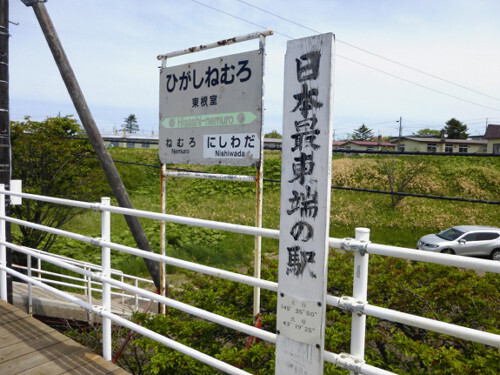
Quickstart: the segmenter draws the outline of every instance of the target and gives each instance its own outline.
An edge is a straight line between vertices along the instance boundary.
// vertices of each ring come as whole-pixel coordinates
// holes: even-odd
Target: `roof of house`
[[[487,143],[486,141],[480,140],[475,140],[453,139],[444,139],[437,137],[402,137],[401,140],[407,140],[424,143],[437,143],[460,144],[483,145]],[[398,138],[394,138],[393,141]]]
[[[486,139],[495,139],[500,138],[500,125],[490,124],[487,127],[484,137]]]
[[[383,147],[396,147],[396,145],[392,143],[388,142],[365,141],[355,141],[351,140],[349,141],[336,141],[332,142],[333,147],[334,146],[341,146],[345,145],[349,143],[359,145],[359,146],[374,147],[378,146]]]

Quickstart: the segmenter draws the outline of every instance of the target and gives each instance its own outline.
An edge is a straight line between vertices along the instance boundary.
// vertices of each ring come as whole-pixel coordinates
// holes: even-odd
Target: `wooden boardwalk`
[[[19,309],[0,300],[0,374],[11,375],[60,375],[64,374],[89,375],[109,374],[116,375],[127,375],[127,372],[65,336],[23,312]]]

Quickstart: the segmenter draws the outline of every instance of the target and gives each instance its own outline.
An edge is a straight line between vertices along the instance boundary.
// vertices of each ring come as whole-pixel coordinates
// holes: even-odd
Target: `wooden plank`
[[[10,311],[4,314],[0,315],[0,326],[7,324],[16,320],[23,319],[27,316],[25,315],[21,315],[19,310],[15,311]]]
[[[71,340],[51,345],[36,352],[32,352],[16,358],[0,363],[0,373],[13,375],[31,369],[48,362],[56,360],[61,357],[78,350],[82,347],[79,344]]]
[[[60,375],[64,374],[81,375],[91,375],[104,374],[109,370],[106,370],[106,366],[110,365],[110,368],[123,371],[116,374],[127,374],[124,370],[119,368],[111,363],[106,361],[97,355],[89,352],[88,348],[80,347],[81,348],[67,355],[58,358],[52,361],[44,363],[44,364],[19,373],[15,375]],[[100,369],[95,367],[97,366],[86,367],[89,361],[96,361],[94,360],[104,361],[107,365],[101,365]]]
[[[127,375],[128,373],[124,370],[122,368],[118,368],[120,369],[117,369],[109,373],[111,375]]]
[[[100,356],[94,353],[86,352],[83,357],[84,361],[83,365],[61,374],[62,375],[84,375],[107,374],[118,374],[116,375],[129,374],[125,371],[114,364],[110,362],[106,361]]]
[[[16,307],[7,303],[2,303],[2,308],[0,310],[0,315],[6,313],[18,310]]]
[[[79,363],[84,361],[84,359],[79,357],[87,350],[85,348],[81,348],[78,350],[73,352],[66,356],[63,356],[58,359],[53,361],[47,362],[43,364],[29,369],[18,373],[15,375],[58,375],[62,374],[66,372],[70,369],[72,369],[79,365]]]
[[[60,342],[64,342],[71,339],[70,338],[60,334],[61,333],[54,331],[49,332],[45,332],[45,334],[33,339],[19,341],[10,345],[0,349],[0,363],[6,359],[14,359],[21,356],[37,351],[44,348],[49,347]]]
[[[27,318],[14,321],[10,323],[0,326],[0,336],[2,339],[0,342],[0,348],[17,343],[18,342],[28,340],[32,340],[47,333],[54,330],[52,328],[46,325],[39,326],[37,330],[33,330],[33,326]],[[23,332],[22,336],[18,333]]]
[[[24,313],[17,308],[0,301],[0,318],[2,322],[0,326],[0,374],[17,375],[57,375],[64,374],[89,375],[108,374],[123,375],[127,372],[96,354],[62,334]]]

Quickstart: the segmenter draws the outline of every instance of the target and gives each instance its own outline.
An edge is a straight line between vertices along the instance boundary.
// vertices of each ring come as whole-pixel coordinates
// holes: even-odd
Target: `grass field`
[[[332,237],[353,237],[356,226],[371,228],[371,240],[377,243],[414,248],[419,237],[458,224],[500,225],[500,210],[498,205],[472,203],[405,197],[394,208],[389,195],[333,189],[332,193],[330,231]],[[425,167],[408,185],[406,191],[420,194],[500,201],[500,158],[473,157],[407,156],[398,159],[385,156],[362,156],[354,157],[334,156],[332,170],[332,185],[389,191],[388,177],[383,167],[391,166],[393,180],[402,179],[418,164]],[[253,183],[167,178],[167,213],[252,226],[255,221],[255,187]],[[251,265],[254,244],[253,237],[167,223],[167,254],[173,256],[223,268],[235,268]],[[160,170],[156,168],[117,163],[118,168],[135,208],[160,212]],[[279,229],[280,183],[264,182],[263,219],[264,227]],[[84,245],[59,237],[52,251],[78,258],[98,261],[101,253],[90,246]],[[98,213],[88,211],[70,222],[65,229],[98,237],[100,230],[100,218]],[[115,160],[158,165],[156,150],[111,149],[112,156]],[[112,214],[112,241],[134,246],[134,242],[123,218]],[[113,266],[132,273],[148,274],[142,263],[125,254],[113,254]],[[280,180],[281,152],[265,152],[264,179]],[[255,168],[210,166],[174,166],[208,172],[255,175]],[[148,220],[142,220],[147,235],[154,249],[159,251],[159,223]],[[278,250],[278,241],[263,239],[264,256],[274,256]]]
[[[374,255],[370,257],[370,275],[368,285],[368,300],[374,305],[498,334],[499,280],[498,275]],[[334,237],[352,237],[356,227],[370,227],[372,242],[415,248],[419,236],[458,224],[500,225],[500,205],[406,197],[395,204],[390,195],[332,189],[330,235]],[[500,158],[472,157],[361,157],[333,156],[332,186],[389,191],[388,176],[395,185],[406,185],[405,191],[412,193],[494,201],[500,201]],[[498,349],[378,319],[369,316],[367,320],[365,360],[370,364],[402,374],[497,374],[499,353]],[[254,373],[274,373],[274,346],[263,342],[244,351],[247,336],[227,332],[226,328],[191,317],[175,309],[169,309],[169,315],[153,317],[142,316],[144,326],[235,365],[243,364]],[[255,220],[255,186],[251,183],[167,178],[167,213],[252,226]],[[222,268],[251,273],[254,243],[253,237],[166,223],[167,254],[172,256]],[[169,267],[167,278],[172,298],[242,322],[252,323],[253,289],[248,286]],[[146,373],[170,373],[185,369],[185,373],[213,373],[195,361],[140,337],[131,347],[144,349],[144,357],[138,359],[136,350],[128,354],[127,367],[144,368]],[[160,169],[127,164],[116,164],[136,208],[154,211],[160,211]],[[349,351],[350,313],[334,308],[327,308],[325,349],[337,354]],[[337,295],[350,295],[353,287],[353,255],[332,251],[329,263],[328,284],[328,292]],[[268,181],[264,183],[263,215],[264,227],[279,229],[280,184]],[[59,238],[52,251],[79,259],[100,263],[100,248]],[[100,237],[100,213],[91,211],[76,217],[65,229],[93,236]],[[263,239],[263,279],[277,281],[278,240]],[[114,160],[158,165],[155,150],[112,149]],[[112,266],[131,274],[148,276],[142,259],[112,251]],[[276,332],[276,293],[263,291],[261,301],[263,329]],[[122,216],[112,214],[112,241],[127,245],[136,246]],[[265,179],[280,180],[280,152],[265,153]],[[254,168],[187,166],[174,167],[229,174],[255,174]],[[159,252],[159,223],[142,219],[145,231],[154,249]],[[345,374],[345,371],[326,365],[325,374]],[[417,169],[418,173],[409,181],[405,179]]]

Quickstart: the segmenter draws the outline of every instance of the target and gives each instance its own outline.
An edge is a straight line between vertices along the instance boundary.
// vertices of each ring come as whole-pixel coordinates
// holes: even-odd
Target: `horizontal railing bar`
[[[102,269],[102,266],[84,261],[71,258],[58,254],[51,253],[52,256],[58,258],[65,259],[67,262],[82,266],[87,267],[94,269]],[[112,271],[120,274],[124,272],[114,269]],[[44,252],[43,250],[35,249],[37,251],[42,253]]]
[[[500,262],[485,259],[440,253],[435,253],[421,250],[392,246],[375,244],[370,242],[363,245],[367,253],[377,255],[388,256],[396,258],[411,260],[430,263],[469,269],[479,271],[495,273],[500,273]],[[329,248],[341,249],[347,239],[356,244],[356,241],[350,238],[343,239],[333,238],[329,238]]]
[[[62,204],[75,207],[84,208],[100,211],[106,211],[131,216],[135,216],[150,219],[200,227],[231,232],[277,239],[279,238],[279,231],[277,230],[262,228],[258,228],[250,226],[213,221],[209,220],[184,217],[174,215],[157,213],[141,210],[131,209],[114,206],[103,206],[99,203],[93,203],[73,201],[65,199],[46,197],[23,193],[16,193],[3,190],[0,190],[0,194],[19,196],[28,199],[40,200],[46,202]],[[7,220],[7,217],[0,217],[0,219]]]
[[[68,263],[90,268],[95,270],[102,271],[102,266],[84,261],[73,259],[62,255],[56,254],[51,253],[51,256],[64,260]],[[110,271],[111,275],[115,276],[122,277],[133,280],[136,280],[153,284],[154,283],[152,280],[136,276],[126,274],[122,271],[117,269],[111,269]],[[33,272],[47,272],[36,268],[32,268],[31,268]],[[42,250],[35,249],[37,252],[44,253]],[[17,265],[19,267],[25,267],[21,266]]]
[[[363,313],[367,315],[408,325],[429,330],[459,338],[465,338],[477,342],[493,346],[500,347],[500,336],[486,332],[481,331],[417,316],[367,304],[364,309]],[[160,298],[166,298],[130,285],[118,281],[113,279],[109,279],[113,281],[106,281],[111,285],[115,285],[121,289],[161,302]],[[33,253],[29,255],[35,256],[39,255],[44,260],[81,274],[85,274],[98,280],[102,278],[89,271],[79,269],[75,266],[69,265],[60,265],[58,260],[54,260],[45,255]],[[0,241],[0,243],[27,254],[31,253],[32,251],[24,247]],[[335,296],[327,295],[327,304],[331,305],[335,307],[339,307],[340,298]],[[164,303],[174,308],[178,308],[167,299]],[[188,310],[193,307],[186,305]]]
[[[163,344],[173,349],[183,353],[220,370],[230,374],[241,375],[252,375],[248,373],[219,360],[209,356],[203,353],[172,340],[137,324],[131,322],[115,314],[107,312],[98,307],[94,306],[67,293],[58,290],[41,282],[35,281],[30,281],[35,285],[62,298],[74,303],[104,318],[107,318],[123,326]],[[17,277],[28,282],[30,278],[23,274],[6,267],[0,265],[0,269]]]
[[[0,266],[0,270],[1,269],[10,274],[18,278],[50,292],[55,295],[70,301],[78,305],[87,310],[93,310],[93,306],[90,304],[68,293],[59,290],[44,283],[14,270],[8,267]]]
[[[210,267],[199,265],[174,258],[167,257],[157,254],[151,253],[133,248],[129,248],[124,246],[111,243],[108,243],[101,241],[100,245],[105,246],[140,256],[148,257],[151,259],[165,262],[172,265],[176,265],[180,267],[188,266],[192,270],[234,281],[243,282],[248,285],[256,286],[257,285],[265,289],[276,291],[277,289],[277,283],[251,278],[251,277],[225,271]],[[433,257],[442,257],[448,254],[432,254],[424,254],[424,255]],[[447,329],[444,333],[454,336],[454,331]],[[406,249],[409,255],[416,253],[410,250]],[[448,258],[452,258],[457,256],[448,255]],[[394,248],[397,250],[406,250],[402,248]],[[478,340],[483,340],[483,338],[479,336]],[[86,242],[90,242],[90,239]],[[262,285],[263,281],[265,285]],[[404,318],[406,322],[408,320]]]
[[[54,280],[48,279],[41,279],[37,277],[32,277],[32,279],[48,284],[52,284],[84,290],[88,290],[88,288],[84,286],[80,286],[75,284],[66,283]],[[115,292],[111,291],[111,295],[118,296],[131,299],[136,297],[137,296],[133,295]],[[90,288],[91,292],[99,293],[100,294],[102,293],[102,289],[94,288]],[[140,300],[145,300],[149,301],[149,299],[145,298],[139,297]],[[99,282],[93,281],[93,283],[100,285],[103,283]],[[122,288],[115,287],[114,289],[116,290],[120,290]]]
[[[135,295],[128,294],[116,292],[112,292],[110,293],[114,296],[121,297],[128,299],[135,299],[136,297]],[[137,298],[142,301],[149,301],[149,299],[148,298],[138,297]],[[121,288],[114,287],[115,290]]]
[[[100,274],[93,273],[89,271],[53,258],[48,255],[40,254],[35,252],[29,248],[2,241],[0,243],[12,249],[44,260],[45,261],[74,272],[81,274],[120,288],[129,292],[140,295],[151,300],[162,303],[190,314],[236,330],[274,343],[276,339],[276,335],[272,333],[224,317],[186,304],[130,285],[111,278],[104,277]]]
[[[483,344],[489,345],[500,349],[500,335],[448,323],[419,316],[389,309],[373,305],[367,304],[362,311],[364,314],[382,319],[411,326],[447,335],[454,337],[468,340]]]
[[[164,214],[112,206],[101,206],[100,203],[91,203],[78,202],[87,205],[87,207],[96,210],[103,210],[126,215],[133,215],[146,218],[180,224],[189,225],[250,235],[279,239],[279,230],[268,229],[228,223],[224,223],[202,219],[182,217],[174,215]],[[500,273],[500,266],[499,262],[491,262],[487,260],[461,257],[462,259],[446,254],[435,253],[415,250],[406,248],[369,243],[366,248],[369,253],[394,257],[411,260],[421,261],[488,272]],[[340,248],[344,239],[329,238],[329,246],[332,248]],[[23,196],[27,195],[29,199],[43,198],[36,195],[21,193],[11,193],[17,196]],[[57,198],[50,198],[55,204],[59,200],[67,202],[77,202]],[[9,221],[9,217],[4,217],[0,216],[0,218]],[[3,192],[7,194],[10,192],[6,191],[0,191],[0,195]],[[42,197],[48,199],[50,197]]]
[[[83,290],[88,289],[84,286],[78,285],[50,279],[41,279],[37,277],[33,277],[33,279],[49,284],[59,285],[62,286],[69,287]]]
[[[120,325],[160,343],[197,360],[231,375],[252,375],[252,374],[232,366],[224,362],[182,344],[143,327],[128,320],[114,314],[103,311],[99,314],[104,318],[108,318]]]
[[[89,287],[76,284],[63,282],[47,278],[44,278],[36,276],[32,276],[33,279],[51,284],[55,284],[68,287],[73,287],[77,289],[87,290]],[[69,278],[76,281],[79,281],[85,284],[89,282],[83,278],[79,278],[65,275],[43,270],[35,269],[31,268],[32,272],[62,277],[63,278]],[[137,297],[135,295],[120,293],[112,290],[123,290],[118,287],[113,287],[111,291],[111,295],[132,299]],[[102,286],[102,282],[90,279],[90,283],[93,285],[98,285]],[[27,270],[29,267],[17,265],[13,265],[13,268],[17,268]],[[102,289],[96,288],[91,288],[91,292],[102,293]],[[50,254],[45,252],[36,251],[36,249],[31,249],[38,254]],[[61,257],[54,257],[54,253],[49,255],[57,259],[61,259]],[[149,301],[149,299],[140,297],[139,300],[145,300]],[[143,280],[150,282],[147,278]]]
[[[243,284],[251,286],[256,286],[270,291],[277,292],[278,288],[278,283],[245,275],[237,273],[195,263],[167,256],[161,256],[166,259],[163,261],[167,264],[207,275],[221,278],[226,280],[243,283]]]
[[[392,246],[369,243],[367,246],[367,253],[402,258],[412,260],[432,263],[461,268],[494,273],[500,273],[500,262],[491,260],[478,258],[461,256],[457,255],[430,252],[422,250],[404,248]]]
[[[115,280],[111,281],[103,276],[97,275],[96,277],[104,282],[120,287],[132,293],[136,293],[144,297],[166,305],[184,312],[224,326],[249,335],[249,336],[253,336],[272,343],[276,343],[276,334],[224,317],[190,305],[141,289],[128,284],[125,284]]]
[[[216,174],[212,173],[190,172],[174,172],[166,171],[162,174],[167,177],[174,177],[191,178],[213,180],[235,181],[240,182],[256,182],[256,176],[236,175]]]
[[[366,248],[369,253],[419,261],[425,261],[438,264],[496,273],[500,273],[500,262],[446,254],[437,253],[433,253],[405,248],[368,243]],[[232,276],[229,278],[222,276],[223,272],[227,275],[239,275],[237,274],[224,272],[215,268],[198,265],[190,262],[182,261],[176,258],[162,256],[158,254],[148,252],[131,247],[102,241],[98,239],[61,230],[12,218],[7,216],[0,216],[0,218],[15,224],[22,225],[75,239],[92,244],[96,246],[105,246],[116,250],[162,262],[172,265],[235,281],[239,281],[243,275],[236,276],[237,280]],[[345,239],[329,238],[329,246],[335,248],[341,248]],[[244,284],[255,286],[259,286],[269,290],[277,290],[277,284],[266,286],[251,284],[246,280]],[[250,279],[259,280],[244,276]]]
[[[454,337],[465,339],[479,343],[488,345],[500,348],[500,335],[461,326],[419,316],[377,306],[373,305],[367,303],[360,312],[368,316],[403,324],[410,326],[448,335]],[[335,296],[327,295],[326,300],[327,304],[334,307],[340,308],[340,298]]]
[[[97,240],[100,243],[93,243],[97,245],[109,247],[116,250],[120,250],[131,254],[150,258],[151,259],[164,262],[172,265],[176,265],[180,267],[187,267],[192,270],[238,282],[243,282],[248,285],[256,286],[256,285],[268,290],[277,291],[277,284],[275,283],[242,275],[205,266],[199,265],[189,262],[152,253],[121,245]],[[417,253],[420,257],[430,257],[439,258],[444,257],[451,258],[450,262],[456,262],[455,256],[444,254],[435,254],[431,253],[419,255],[417,251],[413,251],[408,249],[393,247],[397,252],[403,250],[409,256],[413,256]],[[452,330],[446,329],[444,333],[454,336],[454,331]],[[89,243],[97,241],[95,239],[88,237],[84,239]],[[472,341],[483,340],[482,334],[480,337]],[[379,246],[371,246],[370,248],[375,247],[375,252]],[[87,236],[77,235],[81,238],[83,238]],[[340,245],[341,241],[334,245]],[[484,262],[490,263],[489,261],[481,260]],[[334,239],[334,241],[340,241],[335,239]],[[404,318],[406,322],[408,319]],[[65,232],[60,230],[56,231]]]
[[[243,283],[252,286],[256,286],[273,291],[277,291],[277,283],[272,282],[232,272],[222,270],[212,267],[205,266],[171,257],[161,255],[127,246],[105,241],[91,237],[77,234],[59,229],[53,228],[16,219],[6,216],[0,216],[0,220],[3,219],[12,223],[25,226],[74,239],[97,246],[103,246],[130,254],[175,266],[226,279]]]
[[[98,240],[92,237],[86,236],[63,230],[42,225],[29,222],[23,220],[17,219],[7,216],[0,216],[0,220],[4,220],[11,223],[50,233],[62,236],[76,240],[88,243],[94,244],[98,246],[97,242]]]
[[[201,219],[185,217],[168,214],[164,214],[139,210],[135,210],[113,206],[109,206],[105,209],[111,212],[126,215],[133,215],[144,218],[168,222],[205,228],[243,234],[254,236],[258,236],[276,239],[279,239],[279,231],[273,229],[261,228],[244,225],[227,223]]]
[[[38,195],[34,194],[10,191],[6,190],[0,190],[0,194],[4,194],[8,196],[15,196],[20,197],[24,199],[30,199],[50,203],[60,204],[68,206],[87,209],[98,210],[101,205],[100,203],[93,203],[67,199],[45,196]]]
[[[369,365],[365,363],[361,363],[357,366],[361,374],[368,375],[398,375],[394,373],[389,371],[388,371]],[[342,368],[346,369],[350,369],[350,366],[346,365],[344,360],[342,360],[341,355],[326,351],[324,351],[324,357],[325,361],[332,363]]]
[[[66,279],[71,280],[85,282],[85,280],[77,277],[73,276],[66,275],[44,270],[42,269],[37,269],[31,268],[32,273],[37,273],[46,275],[55,276]],[[25,266],[15,265],[13,263],[12,267],[20,269],[27,270],[30,268]],[[48,279],[46,280],[50,280],[52,279]],[[71,284],[74,285],[76,284]]]

